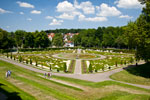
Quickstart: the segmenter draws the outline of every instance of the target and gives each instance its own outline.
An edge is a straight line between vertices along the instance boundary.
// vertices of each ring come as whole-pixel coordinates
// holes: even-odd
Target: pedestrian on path
[[[47,74],[45,73],[44,73],[44,74],[45,79]]]
[[[8,72],[8,77],[12,76],[11,75],[11,71],[9,69],[8,71],[7,74]]]
[[[48,73],[48,78],[50,78],[50,73]]]
[[[8,78],[8,72],[7,70],[5,74],[6,78]]]

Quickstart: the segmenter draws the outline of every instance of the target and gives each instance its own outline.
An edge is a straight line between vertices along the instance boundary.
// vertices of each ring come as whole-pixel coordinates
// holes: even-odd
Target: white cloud
[[[118,17],[121,18],[132,19],[134,17],[127,15],[122,15]]]
[[[107,18],[105,17],[91,17],[87,18],[83,15],[81,15],[83,14],[79,15],[79,21],[85,21],[98,22],[107,21]]]
[[[53,19],[53,17],[51,16],[46,16],[45,19]]]
[[[142,6],[138,0],[119,0],[114,3],[117,4],[117,7],[122,8],[130,9],[133,8],[142,8],[143,6],[143,4]]]
[[[25,12],[20,12],[21,15],[25,14],[23,13]]]
[[[1,8],[0,9],[0,14],[8,13],[12,13],[13,12],[5,10]]]
[[[64,2],[60,2],[57,6],[58,7],[56,7],[58,12],[71,12],[75,10],[75,8],[72,3],[71,3],[67,1],[62,1]]]
[[[48,25],[61,25],[63,22],[63,20],[61,20],[53,19],[51,23]]]
[[[36,14],[41,14],[41,11],[35,10],[33,10],[29,13]]]
[[[109,16],[118,16],[122,13],[118,10],[117,9],[116,7],[109,7],[107,4],[103,3],[101,5],[96,7],[99,11],[99,13],[97,13],[97,16],[106,16],[104,17]]]
[[[32,19],[31,18],[27,18],[28,21],[32,21]]]
[[[75,8],[80,9],[82,9],[85,15],[86,14],[94,14],[95,12],[95,8],[90,1],[82,2],[81,2],[80,6],[76,0],[75,0],[74,4]]]
[[[34,8],[34,5],[29,4],[29,3],[17,1],[16,3],[19,4],[20,7],[30,8]]]
[[[55,16],[58,18],[65,19],[73,20],[75,16],[71,14],[63,13],[63,14],[59,16]]]

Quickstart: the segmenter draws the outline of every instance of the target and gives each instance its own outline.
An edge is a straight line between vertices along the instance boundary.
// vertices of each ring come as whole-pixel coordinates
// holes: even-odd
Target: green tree
[[[26,33],[25,34],[24,47],[27,48],[33,48],[34,46],[34,37],[33,33],[29,32],[28,32]]]
[[[45,48],[49,46],[50,44],[50,40],[48,38],[47,34],[43,31],[39,32],[37,30],[34,34],[34,37],[35,47],[41,48]]]
[[[24,40],[24,35],[26,32],[22,30],[17,30],[15,33],[15,41],[17,48],[19,48],[23,47],[23,46],[24,42],[23,44]]]
[[[138,37],[136,41],[137,43],[137,47],[136,58],[139,59],[143,59],[147,62],[149,62],[150,60],[150,51],[149,53],[150,49],[150,1],[147,0],[146,3],[146,7],[143,8],[142,13],[138,19],[136,20],[136,24],[138,28]]]
[[[56,33],[52,41],[52,44],[57,47],[60,47],[64,45],[63,38],[62,34],[57,33],[57,35]]]
[[[137,45],[138,33],[138,28],[136,24],[134,23],[136,22],[129,22],[127,26],[125,28],[124,26],[125,34],[125,38],[128,40],[126,41],[128,45],[129,50],[130,49],[135,49]]]
[[[9,48],[8,44],[9,45],[8,32],[1,29],[0,30],[0,49],[8,49]]]

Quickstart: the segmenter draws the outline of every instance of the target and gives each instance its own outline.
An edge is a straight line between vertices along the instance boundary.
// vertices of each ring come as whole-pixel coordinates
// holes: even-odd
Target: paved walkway
[[[81,59],[76,59],[75,70],[74,69],[74,74],[82,74],[82,73],[81,70],[82,72],[81,67]],[[81,49],[77,49],[77,53],[80,54],[81,53]]]
[[[81,71],[81,61],[82,60],[78,59],[76,61],[75,67],[74,74],[82,74]]]
[[[117,68],[119,69],[114,69],[114,70],[102,73],[90,74],[65,74],[57,73],[53,73],[53,75],[66,77],[78,79],[89,81],[96,82],[101,82],[103,81],[112,80],[112,79],[109,78],[109,76],[115,73],[119,72],[123,70],[123,68]],[[42,73],[46,73],[46,71],[41,70],[31,67],[30,67],[26,65],[12,60],[3,58],[0,58],[0,60],[2,60],[13,64],[27,69],[37,72]],[[120,83],[122,83],[131,85],[143,88],[150,89],[150,86],[140,85],[130,83],[122,82]],[[119,81],[114,80],[112,81],[121,82]]]

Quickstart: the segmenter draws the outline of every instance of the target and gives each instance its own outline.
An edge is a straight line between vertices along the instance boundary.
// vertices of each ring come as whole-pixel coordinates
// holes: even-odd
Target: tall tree
[[[17,48],[20,47],[20,48],[23,47],[24,41],[24,35],[26,32],[22,30],[17,30],[15,33],[15,42],[17,46]]]
[[[34,37],[35,47],[44,48],[48,47],[50,44],[50,40],[49,40],[47,35],[46,32],[42,31],[40,32],[36,31],[34,34]]]
[[[27,48],[33,48],[34,46],[34,38],[33,33],[29,32],[28,32],[26,33],[25,34],[24,47]]]
[[[136,57],[140,59],[144,59],[147,63],[148,62],[150,61],[150,51],[149,53],[150,49],[150,1],[147,0],[146,3],[146,7],[144,7],[142,13],[138,19],[137,18],[136,24],[138,28],[138,32],[137,30],[139,37],[137,41],[138,45],[137,46],[137,50]]]
[[[9,45],[8,41],[9,42],[8,36],[8,32],[1,29],[0,30],[0,49],[8,49],[8,43]]]
[[[52,44],[57,47],[60,47],[64,45],[63,39],[63,35],[59,33],[55,34],[55,35],[52,41]]]

